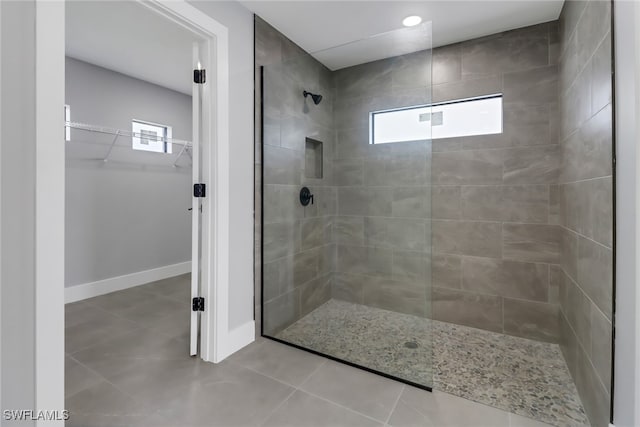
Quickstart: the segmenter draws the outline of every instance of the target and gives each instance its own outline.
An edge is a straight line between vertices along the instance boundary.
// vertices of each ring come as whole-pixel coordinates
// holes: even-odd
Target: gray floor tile
[[[70,419],[65,422],[65,427],[180,427],[180,424],[168,424],[160,417],[156,415],[116,415],[94,414],[75,414],[71,414]]]
[[[177,360],[143,359],[135,359],[129,360],[118,373],[110,377],[109,381],[128,395],[135,396],[143,412],[154,412],[168,407],[173,403],[177,396],[183,397],[193,397],[193,391],[197,392],[201,382],[209,378],[217,376],[223,378],[234,373],[233,368],[229,368],[228,361],[216,365],[209,363],[203,362],[196,358],[188,358]]]
[[[67,355],[65,358],[65,396],[68,397],[74,394],[99,383],[104,379],[101,376],[82,365]]]
[[[154,325],[162,319],[168,316],[188,312],[189,308],[187,305],[172,299],[155,296],[153,296],[150,301],[115,312],[118,315],[126,319],[137,323],[143,326],[150,327]]]
[[[190,273],[169,278],[160,280],[136,287],[136,289],[162,296],[166,296],[180,293],[184,294],[187,290],[190,294],[191,275]]]
[[[298,390],[264,422],[263,426],[276,427],[331,427],[382,426],[383,424],[348,409]]]
[[[432,393],[412,387],[407,386],[403,391],[399,400],[392,414],[388,424],[394,427],[416,426],[429,427],[509,427],[509,418],[506,412],[460,398],[436,391]]]
[[[138,329],[121,336],[100,343],[73,354],[73,357],[81,363],[97,372],[108,379],[118,374],[128,366],[133,361],[151,359],[163,359],[167,360],[174,359],[190,359],[188,352],[188,345],[185,341],[146,329]]]
[[[103,381],[91,387],[85,389],[65,399],[65,405],[71,414],[88,414],[119,416],[135,416],[144,415],[137,400],[119,390],[114,386],[106,381]]]
[[[70,327],[89,322],[99,322],[117,317],[106,311],[91,304],[81,302],[71,303],[71,307],[67,306],[65,308],[65,327]]]
[[[118,312],[149,301],[153,296],[148,292],[143,291],[137,287],[127,289],[99,296],[85,300],[86,304],[91,304],[111,312]]]
[[[153,331],[156,331],[172,337],[189,338],[190,330],[191,311],[183,310],[185,311],[180,311],[161,318],[148,327]]]
[[[368,372],[350,367],[336,362],[328,361],[315,372],[300,388],[305,391],[314,394],[386,423],[403,388],[403,384]]]
[[[294,389],[284,384],[234,364],[227,364],[223,367],[219,365],[208,364],[209,371],[196,381],[191,382],[188,389],[179,393],[157,413],[169,422],[178,422],[185,426],[253,426],[258,425],[291,394]]]
[[[310,376],[325,360],[325,359],[307,352],[282,344],[272,341],[267,340],[260,343],[254,343],[249,346],[230,358],[232,362],[237,363],[245,367],[294,386],[298,386]]]
[[[510,413],[509,415],[510,421],[510,427],[549,427],[552,425],[538,421],[518,415]]]
[[[65,353],[72,353],[107,340],[124,334],[138,327],[135,323],[112,315],[104,316],[101,313],[101,318],[83,322],[79,322],[65,328]]]

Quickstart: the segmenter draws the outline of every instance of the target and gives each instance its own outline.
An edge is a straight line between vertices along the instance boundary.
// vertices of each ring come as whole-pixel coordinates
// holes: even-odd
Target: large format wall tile
[[[613,214],[612,207],[613,198],[612,193],[612,177],[601,178],[570,183],[563,186],[564,206],[567,227],[608,247],[612,245]]]
[[[578,242],[578,267],[577,276],[578,282],[584,291],[590,298],[609,319],[612,317],[613,293],[613,255],[611,249],[583,237],[579,237]]]
[[[364,239],[365,245],[377,247],[407,250],[424,252],[428,250],[427,231],[428,224],[424,220],[416,219],[391,218],[373,217],[366,217],[364,221]]]
[[[462,281],[462,260],[461,256],[451,255],[433,254],[431,259],[432,265],[432,286],[436,287],[460,289]]]
[[[438,102],[455,100],[481,96],[498,94],[502,92],[502,75],[493,75],[495,76],[468,80],[433,85],[432,90],[433,102]]]
[[[365,276],[343,273],[334,273],[333,278],[333,283],[331,293],[332,298],[336,299],[360,304],[364,304],[363,295],[363,291],[365,279]]]
[[[464,221],[450,221],[434,220],[432,223],[432,241],[434,253],[451,254],[500,258],[502,250],[501,248],[502,236],[501,224],[494,222]]]
[[[392,311],[424,317],[428,314],[428,288],[426,282],[418,281],[410,281],[396,280],[378,277],[370,277],[363,286],[363,300],[365,305],[376,307]]]
[[[451,82],[459,81],[462,77],[462,51],[461,44],[455,44],[436,49],[433,52],[432,75],[434,85]]]
[[[500,73],[536,68],[548,65],[549,49],[548,29],[546,25],[539,25],[491,36],[464,43],[462,49],[462,74],[465,79]]]
[[[561,162],[559,154],[559,147],[556,145],[520,148],[504,149],[504,184],[552,184],[557,183]]]
[[[364,246],[342,245],[337,245],[337,271],[342,273],[361,274],[376,276],[390,277],[392,273],[392,250],[388,249],[370,247]]]
[[[488,220],[514,222],[546,223],[548,219],[549,205],[549,191],[547,186],[541,185],[533,186],[463,186],[461,195],[462,201],[462,215],[464,219],[475,220]]]
[[[548,265],[510,261],[489,258],[471,257],[463,257],[462,262],[462,288],[465,290],[506,297],[516,298],[542,302],[546,302],[548,298],[549,278]]]
[[[612,172],[612,150],[613,146],[612,121],[612,113],[611,106],[607,106],[587,121],[582,128],[567,138],[562,145],[563,159],[561,178],[561,182],[568,182],[601,177],[610,176]]]
[[[443,152],[433,153],[432,170],[432,179],[434,185],[486,184],[502,184],[503,170],[503,150],[473,150],[467,151]]]
[[[558,311],[557,306],[535,302],[505,298],[504,303],[504,329],[506,333],[526,338],[556,343],[558,340]]]
[[[505,223],[503,226],[503,257],[506,259],[535,262],[558,263],[561,257],[562,243],[559,231],[559,227],[554,225],[532,224],[509,224]]]
[[[364,217],[346,216],[337,216],[333,218],[333,239],[335,243],[342,244],[347,244],[364,245]]]
[[[527,104],[538,104],[553,103],[557,101],[558,81],[558,70],[556,65],[546,66],[545,67],[504,74],[504,102],[515,102]]]
[[[502,315],[502,298],[495,296],[482,295],[473,293],[441,288],[432,288],[432,307],[434,319],[442,321],[480,328],[496,332],[503,332]]]

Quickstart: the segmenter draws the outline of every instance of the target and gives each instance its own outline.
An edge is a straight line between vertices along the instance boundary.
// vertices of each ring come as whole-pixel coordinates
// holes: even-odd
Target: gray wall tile
[[[583,290],[607,317],[611,320],[613,300],[612,298],[613,290],[613,256],[611,250],[597,243],[583,237],[578,237],[578,263],[577,280]]]
[[[503,150],[475,150],[473,151],[467,151],[445,152],[433,153],[432,174],[433,185],[488,184],[502,184],[503,178]],[[518,163],[514,155],[511,161],[514,166]]]
[[[597,375],[600,381],[604,386],[608,393],[611,393],[611,374],[612,362],[611,357],[612,335],[612,325],[609,319],[598,309],[592,305],[590,322],[591,326],[591,341],[590,356]]]
[[[480,96],[497,94],[502,92],[502,75],[495,75],[490,77],[439,84],[433,84],[432,91],[433,101],[438,102],[454,100]]]
[[[550,342],[554,343],[558,342],[558,310],[556,306],[542,303],[505,298],[504,303],[504,327],[506,333],[526,338]]]
[[[364,244],[364,217],[358,217],[336,216],[333,220],[333,239],[335,243],[362,245]]]
[[[331,297],[340,300],[362,304],[364,303],[363,296],[363,289],[365,278],[364,276],[344,273],[335,273],[334,275],[333,284],[331,292]]]
[[[365,245],[377,247],[417,251],[428,251],[428,244],[426,230],[427,224],[424,220],[414,219],[394,218],[366,217],[364,220],[364,239]]]
[[[440,288],[434,287],[432,291],[432,302],[433,318],[437,320],[480,328],[496,332],[502,332],[502,297],[484,295],[450,289]]]
[[[454,44],[433,50],[432,76],[434,85],[451,82],[455,82],[461,80],[462,76],[462,51],[461,44]]]
[[[552,65],[539,68],[504,74],[504,102],[515,102],[527,104],[538,104],[553,103],[557,101],[558,81],[558,69],[556,65]]]
[[[504,184],[552,184],[557,183],[561,162],[559,154],[559,147],[555,145],[537,147],[515,148],[504,150]]]
[[[434,220],[432,223],[432,243],[434,253],[467,255],[474,256],[482,256],[500,258],[502,251],[502,232],[500,223],[490,222],[462,221],[452,221]]]
[[[462,257],[454,255],[433,254],[431,258],[432,266],[432,285],[435,287],[461,289],[462,279]]]
[[[535,262],[558,263],[560,259],[562,251],[562,243],[559,232],[559,227],[554,225],[536,224],[509,224],[505,223],[503,226],[503,255],[505,259]]]
[[[419,218],[426,218],[430,217],[431,207],[432,207],[431,198],[432,191],[429,187],[417,186],[411,187],[394,187],[392,190],[392,217]]]
[[[531,69],[548,65],[549,49],[548,29],[545,24],[490,36],[464,43],[462,49],[462,73],[464,78],[471,78],[492,74]]]
[[[431,191],[432,199],[432,217],[435,219],[460,219],[462,211],[461,200],[461,186],[434,186]]]
[[[424,317],[428,315],[428,304],[427,283],[420,281],[403,281],[377,277],[372,277],[364,284],[363,291],[364,304],[392,311]]]
[[[488,294],[541,302],[547,302],[548,298],[549,280],[548,265],[477,257],[463,257],[462,262],[462,289]]]

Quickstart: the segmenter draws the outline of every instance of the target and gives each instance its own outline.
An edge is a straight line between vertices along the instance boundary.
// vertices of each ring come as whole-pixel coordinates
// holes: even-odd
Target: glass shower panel
[[[262,308],[262,335],[425,388],[432,386],[431,272],[431,127],[436,118],[431,115],[431,23],[390,32],[311,54],[283,41],[281,61],[261,68],[263,149]],[[386,127],[387,134],[398,128],[397,135],[386,135],[389,143],[375,144],[375,113],[392,110],[403,111],[401,122]]]

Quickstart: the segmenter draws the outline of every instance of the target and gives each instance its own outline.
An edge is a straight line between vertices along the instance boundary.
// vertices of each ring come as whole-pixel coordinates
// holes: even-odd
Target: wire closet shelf
[[[158,142],[163,142],[168,144],[177,145],[182,147],[179,152],[177,157],[173,163],[174,168],[181,156],[186,153],[191,158],[191,154],[188,149],[192,149],[193,143],[189,141],[160,136],[156,136],[125,130],[99,126],[77,122],[65,122],[65,127],[85,131],[104,134],[113,135],[114,137],[111,142],[109,149],[103,160],[107,162],[116,143],[120,137],[137,138]]]

